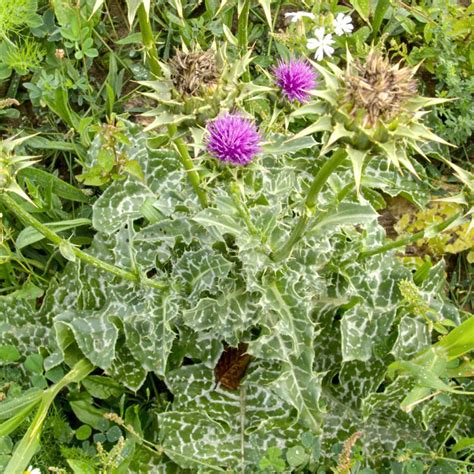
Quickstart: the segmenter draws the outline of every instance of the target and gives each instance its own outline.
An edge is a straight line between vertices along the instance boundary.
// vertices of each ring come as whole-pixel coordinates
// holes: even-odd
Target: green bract
[[[313,62],[314,67],[321,73],[325,86],[312,94],[325,104],[315,122],[297,133],[295,138],[321,131],[328,132],[321,151],[322,155],[338,149],[344,148],[352,162],[356,186],[359,190],[365,164],[372,159],[386,159],[400,171],[404,168],[418,176],[410,150],[425,157],[424,145],[434,142],[450,145],[428,129],[422,120],[426,107],[446,102],[446,99],[421,97],[415,94],[412,76],[417,68],[411,70],[392,65],[377,52],[371,50],[364,65],[357,64],[348,52],[347,66],[345,71],[331,62],[325,67]],[[294,116],[303,116],[305,112],[312,113],[315,106],[313,102],[294,112]]]
[[[255,99],[259,94],[263,95],[271,91],[271,87],[238,81],[252,62],[251,51],[247,52],[243,57],[230,61],[228,55],[228,49],[225,44],[218,48],[214,45],[207,53],[195,53],[197,57],[193,63],[198,63],[204,56],[207,62],[212,61],[213,56],[216,63],[215,67],[220,74],[215,84],[208,86],[204,81],[199,88],[199,94],[182,94],[175,89],[173,83],[173,71],[177,66],[162,64],[164,79],[153,81],[144,81],[140,83],[150,88],[154,91],[143,94],[159,103],[157,107],[143,114],[146,117],[154,117],[153,121],[145,130],[152,130],[167,125],[203,125],[208,120],[214,117],[221,111],[230,110],[237,106],[242,106],[244,100]],[[178,84],[178,89],[184,88],[188,91],[192,77],[199,83],[199,78],[193,68],[204,66],[197,64],[185,64],[189,69],[185,75],[174,79]],[[203,133],[197,128],[190,128],[193,133]],[[179,61],[175,57],[175,62]]]
[[[447,118],[454,109],[442,103],[455,89],[445,91],[426,60],[416,69],[392,63],[378,51],[415,62],[415,47],[446,30],[429,55],[436,60],[441,47],[451,47],[443,73],[450,77],[471,69],[470,44],[472,8],[461,8],[457,2],[336,2],[133,0],[120,1],[91,0],[0,0],[0,133],[9,138],[0,143],[0,471],[6,474],[45,471],[97,474],[133,474],[189,472],[389,474],[467,473],[472,463],[474,318],[468,313],[472,306],[469,232],[473,225],[473,177],[463,161],[471,145],[460,138],[470,128],[465,116],[436,126],[443,138],[453,123],[465,124],[454,142],[463,146],[453,151],[428,128],[427,108],[440,103]],[[306,56],[308,43],[324,62],[289,71]],[[41,150],[41,165],[25,152],[24,148]],[[436,28],[439,18],[456,18],[456,24]],[[440,98],[418,97],[418,85]],[[42,134],[19,138],[20,128]],[[307,98],[303,105],[284,97]],[[422,156],[438,159],[425,166]],[[286,63],[284,76],[275,66]],[[447,249],[457,250],[443,262]]]

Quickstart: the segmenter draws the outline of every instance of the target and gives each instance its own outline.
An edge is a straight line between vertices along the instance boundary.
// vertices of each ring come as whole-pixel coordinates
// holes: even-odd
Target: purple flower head
[[[261,138],[254,123],[238,114],[225,114],[208,123],[207,130],[209,135],[207,141],[207,148],[210,153],[217,158],[225,162],[229,162],[233,164],[242,165],[247,165],[260,150],[258,145],[261,140]]]
[[[289,62],[279,61],[278,66],[273,69],[273,73],[276,79],[276,83],[281,89],[283,93],[289,101],[297,100],[301,103],[306,102],[309,98],[308,91],[315,88],[317,84],[316,80],[318,75],[310,65],[306,61],[297,59],[291,59]]]

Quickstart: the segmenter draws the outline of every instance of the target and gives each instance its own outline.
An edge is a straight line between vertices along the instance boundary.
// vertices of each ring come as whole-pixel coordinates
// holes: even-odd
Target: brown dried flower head
[[[400,67],[400,63],[393,64],[379,52],[375,50],[371,50],[367,57],[365,62],[355,61],[352,68],[347,75],[347,99],[353,107],[352,111],[354,115],[360,108],[366,111],[363,121],[363,126],[373,126],[378,119],[387,120],[391,119],[401,112],[406,101],[417,94],[417,81],[413,78],[417,68]]]
[[[185,53],[181,51],[177,51],[170,64],[172,74],[171,79],[176,89],[183,95],[199,95],[203,88],[211,88],[217,84],[219,76],[215,55],[213,51]]]

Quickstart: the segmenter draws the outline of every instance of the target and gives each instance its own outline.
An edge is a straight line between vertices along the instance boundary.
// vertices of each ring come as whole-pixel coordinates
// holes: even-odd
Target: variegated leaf
[[[189,468],[199,472],[223,471],[227,468],[253,469],[270,446],[284,447],[293,442],[301,429],[288,417],[288,406],[267,387],[268,380],[278,374],[273,365],[256,363],[242,383],[240,391],[231,391],[222,388],[216,384],[213,371],[203,365],[184,366],[168,375],[167,384],[175,397],[172,410],[158,415],[158,421],[161,429],[160,436],[166,454],[183,468]]]
[[[141,209],[147,199],[153,199],[154,195],[149,188],[134,177],[129,177],[123,182],[115,182],[110,186],[107,189],[95,203],[93,207],[93,225],[99,231],[107,234],[115,232],[129,220],[140,219],[143,215]]]

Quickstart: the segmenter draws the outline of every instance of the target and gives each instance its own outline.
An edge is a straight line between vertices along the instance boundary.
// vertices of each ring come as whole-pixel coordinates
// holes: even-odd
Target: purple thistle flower
[[[207,142],[207,148],[210,153],[217,158],[223,161],[238,165],[247,165],[260,150],[258,143],[262,140],[254,123],[238,114],[225,114],[208,123],[207,128],[209,135]]]
[[[308,91],[315,88],[317,84],[316,80],[318,75],[306,60],[292,59],[289,62],[279,61],[278,66],[273,69],[273,73],[276,78],[276,83],[281,89],[283,93],[289,101],[297,100],[301,103],[306,102],[309,98]]]

